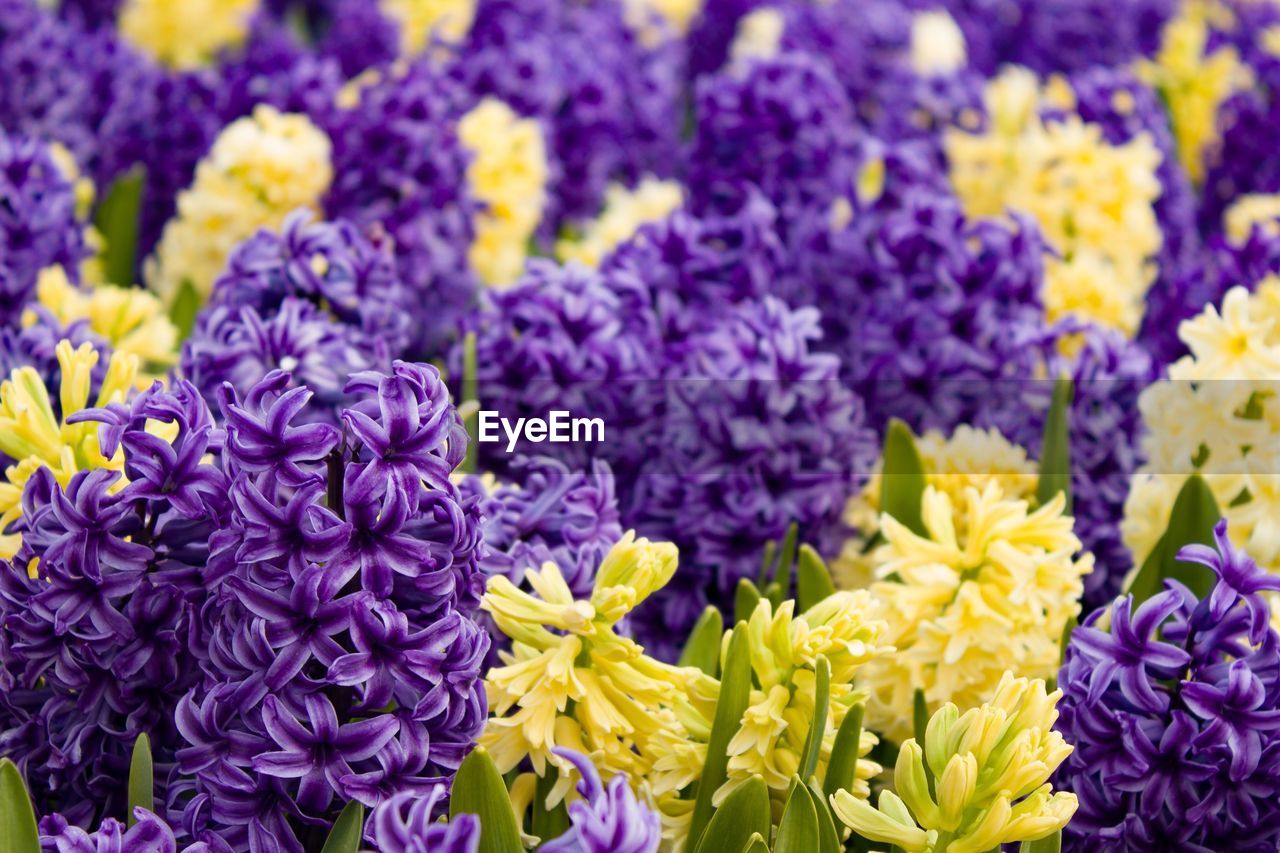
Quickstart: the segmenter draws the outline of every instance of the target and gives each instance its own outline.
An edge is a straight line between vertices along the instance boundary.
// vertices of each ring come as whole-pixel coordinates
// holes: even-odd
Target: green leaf
[[[463,761],[457,772],[451,794],[450,818],[463,814],[476,814],[482,830],[477,853],[523,853],[520,831],[507,789],[492,759],[484,748],[477,746]]]
[[[111,186],[99,205],[95,217],[95,226],[104,239],[105,247],[102,255],[103,269],[107,282],[126,287],[135,285],[139,220],[146,173],[142,165],[136,165],[117,179]]]
[[[756,585],[746,578],[741,578],[735,591],[734,606],[734,619],[739,622],[748,620],[761,600],[762,596]]]
[[[796,552],[799,532],[797,522],[792,522],[787,529],[783,540],[779,557],[779,565],[774,578],[780,585],[784,599],[788,597],[791,588],[793,568],[796,560]]]
[[[917,534],[922,536],[926,533],[922,518],[922,500],[927,482],[926,473],[911,430],[905,423],[895,418],[890,421],[885,439],[883,453],[883,471],[881,493],[881,510]]]
[[[800,548],[797,567],[797,609],[802,613],[837,591],[827,565],[811,546],[804,545]]]
[[[763,587],[767,582],[772,573],[774,573],[777,556],[777,542],[770,540],[764,544],[761,564],[756,583],[757,587]]]
[[[184,280],[170,308],[170,317],[178,331],[180,340],[184,340],[190,336],[203,301],[195,289],[190,280]]]
[[[1059,830],[1054,833],[1044,838],[1033,841],[1023,841],[1020,846],[1020,853],[1060,853],[1062,845],[1062,832]]]
[[[854,705],[847,711],[834,739],[831,757],[828,764],[822,792],[828,798],[839,790],[853,788],[860,745],[864,705],[860,703]]]
[[[725,850],[741,850],[749,844],[752,836],[758,834],[766,837],[771,832],[771,815],[768,788],[761,776],[754,775],[730,793],[716,810],[693,848],[693,853],[707,853]]]
[[[830,686],[830,666],[827,659],[820,655],[816,662],[815,713],[802,753],[802,762],[800,766],[799,775],[802,781],[807,781],[816,771],[825,731],[829,708]]]
[[[152,755],[148,734],[142,732],[136,739],[132,754],[128,783],[128,800],[127,825],[132,826],[136,821],[133,809],[140,807],[152,812],[155,812],[154,795],[154,775]]]
[[[34,812],[26,786],[16,765],[8,759],[0,759],[0,851],[7,853],[40,853],[39,835]]]
[[[1036,496],[1039,505],[1048,504],[1060,491],[1066,495],[1066,513],[1070,514],[1072,507],[1070,442],[1069,427],[1070,408],[1074,394],[1074,383],[1068,377],[1061,377],[1055,384],[1050,408],[1045,423]]]
[[[1213,583],[1212,571],[1200,565],[1178,562],[1176,554],[1187,544],[1213,545],[1213,527],[1222,518],[1216,501],[1208,486],[1199,474],[1192,474],[1179,492],[1171,511],[1168,526],[1137,573],[1132,578],[1126,590],[1134,596],[1136,606],[1161,591],[1165,579],[1172,578],[1184,583],[1198,596],[1206,595]]]
[[[321,853],[356,853],[360,850],[364,819],[364,806],[358,801],[352,800],[345,805],[335,822],[324,844]]]
[[[718,676],[719,657],[724,630],[722,617],[717,607],[708,606],[693,628],[677,662],[681,666],[693,666],[713,677]]]
[[[775,842],[773,846],[773,853],[813,853],[820,850],[820,833],[817,815],[812,799],[804,785],[793,779],[793,784],[782,813]]]
[[[742,853],[769,853],[769,849],[764,837],[758,833],[753,835],[744,848],[742,848]]]
[[[727,749],[730,740],[739,729],[743,715],[748,705],[751,685],[750,650],[746,624],[740,621],[733,629],[724,662],[720,692],[708,741],[707,756],[697,791],[688,837],[699,838],[711,817],[713,796],[725,780],[728,760]]]
[[[464,339],[463,364],[462,397],[464,403],[478,401],[477,354],[477,341],[475,332],[468,332]],[[468,441],[462,468],[463,472],[474,473],[478,470],[479,440],[479,410],[478,405],[473,415],[466,420],[465,425]]]
[[[822,792],[814,781],[804,788],[809,795],[814,806],[819,828],[819,853],[841,853],[843,846],[840,840],[840,835],[836,825],[834,815]]]
[[[926,743],[926,736],[929,714],[926,697],[922,689],[918,688],[914,691],[913,700],[913,735],[918,745],[923,749]],[[935,790],[932,770],[927,761],[923,765],[930,793],[933,794]]]
[[[549,767],[547,773],[537,778],[535,793],[531,807],[531,834],[545,840],[558,837],[564,833],[570,826],[566,803],[563,799],[549,812],[546,807],[546,800],[558,780],[558,773],[554,771],[554,767]]]

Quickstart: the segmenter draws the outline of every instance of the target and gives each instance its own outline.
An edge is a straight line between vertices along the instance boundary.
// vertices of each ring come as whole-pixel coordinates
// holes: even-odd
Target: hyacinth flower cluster
[[[709,670],[663,664],[618,631],[617,624],[636,604],[668,582],[676,567],[677,553],[669,543],[652,543],[629,534],[605,556],[589,598],[574,598],[554,562],[525,574],[533,593],[524,592],[502,577],[493,579],[482,606],[511,641],[511,652],[501,652],[502,665],[489,670],[488,687],[493,715],[481,740],[502,773],[529,763],[533,773],[514,781],[511,792],[537,790],[533,809],[554,809],[568,791],[575,765],[559,752],[565,746],[591,756],[596,767],[616,780],[623,773],[661,816],[664,839],[694,841],[694,827],[705,821],[689,792],[714,783],[702,797],[720,805],[745,786],[758,785],[775,812],[783,810],[793,776],[804,772],[824,780],[839,732],[864,696],[853,687],[854,674],[876,656],[884,625],[869,615],[873,607],[867,592],[838,592],[797,614],[797,602],[761,600],[735,632],[711,635]],[[853,740],[846,787],[864,798],[880,766],[865,758],[877,741],[865,730]],[[739,655],[745,683],[738,710],[722,724],[716,706],[726,688],[712,673],[737,669],[730,661]],[[719,777],[701,777],[715,748],[726,750]],[[722,740],[716,736],[713,726],[726,726]]]
[[[1053,727],[1059,715],[1055,708],[1062,691],[1047,692],[1043,681],[1014,678],[1006,672],[988,702],[962,713],[950,702],[929,718],[922,743],[914,738],[903,742],[894,771],[894,790],[881,793],[876,807],[842,790],[833,797],[834,811],[844,824],[870,840],[891,844],[910,853],[941,851],[976,853],[1009,844],[1043,839],[1067,826],[1077,808],[1077,797],[1069,792],[1053,791],[1049,779],[1073,749]]]
[[[1059,771],[1057,782],[1077,795],[1080,808],[1064,839],[1072,849],[1121,850],[1167,846],[1197,850],[1270,850],[1276,846],[1275,793],[1280,787],[1280,691],[1276,682],[1280,644],[1264,594],[1280,589],[1280,582],[1230,542],[1225,519],[1214,528],[1214,546],[1188,545],[1177,558],[1199,569],[1207,591],[1200,596],[1174,579],[1145,601],[1128,594],[1108,614],[1098,613],[1073,632],[1059,680],[1063,695],[1058,731],[1077,747]]]

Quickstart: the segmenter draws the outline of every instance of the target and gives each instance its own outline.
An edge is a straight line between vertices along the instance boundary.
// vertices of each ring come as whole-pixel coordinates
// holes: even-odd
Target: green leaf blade
[[[825,657],[819,656],[817,660],[815,692],[815,714],[805,744],[799,775],[802,780],[807,782],[816,771],[824,738],[829,708],[830,686],[830,665]]]
[[[522,853],[523,847],[519,828],[506,786],[492,759],[483,747],[476,747],[463,761],[456,774],[450,801],[450,818],[465,814],[477,814],[481,829],[478,853]]]
[[[813,853],[822,849],[818,819],[812,798],[804,785],[795,780],[794,781],[779,823],[777,836],[773,848],[773,853]]]
[[[797,567],[797,609],[802,613],[836,592],[836,588],[828,567],[819,554],[810,545],[804,545],[800,548]]]
[[[104,240],[105,246],[102,256],[103,271],[109,283],[127,287],[134,285],[142,200],[147,171],[140,165],[136,165],[118,178],[111,186],[99,205],[94,218],[96,228]]]
[[[750,652],[746,624],[740,621],[733,629],[725,657],[720,692],[708,741],[707,756],[698,788],[688,838],[699,838],[710,820],[712,812],[712,797],[727,778],[728,744],[740,726],[743,715],[748,705],[751,685]]]
[[[717,607],[708,606],[693,628],[678,661],[679,666],[692,666],[713,677],[717,677],[719,670],[719,656],[724,629],[722,617]]]
[[[133,811],[139,807],[151,812],[155,812],[154,793],[154,769],[149,737],[146,733],[141,733],[136,740],[132,754],[128,782],[128,802],[127,825],[131,826],[137,821]]]
[[[6,853],[40,853],[39,833],[29,793],[21,774],[16,765],[8,759],[0,759],[0,849]]]
[[[880,509],[919,535],[926,535],[922,514],[923,495],[927,484],[926,472],[912,433],[906,423],[894,418],[889,424],[884,443]]]
[[[1057,830],[1056,832],[1044,838],[1032,841],[1023,841],[1020,845],[1020,853],[1060,853],[1062,846],[1062,830]]]
[[[762,598],[761,592],[752,581],[746,578],[741,578],[735,591],[734,606],[734,616],[735,622],[741,622],[749,620]]]
[[[1045,423],[1036,495],[1039,505],[1047,504],[1060,492],[1065,495],[1067,515],[1072,511],[1070,440],[1069,431],[1070,408],[1074,397],[1074,383],[1068,377],[1062,377],[1055,383],[1050,409]]]
[[[335,822],[320,853],[357,853],[361,846],[364,818],[364,807],[360,802],[352,800],[345,805]]]
[[[1166,579],[1175,579],[1185,584],[1192,592],[1201,597],[1207,594],[1213,583],[1212,571],[1202,566],[1178,561],[1177,554],[1183,546],[1190,544],[1214,545],[1213,529],[1222,516],[1216,500],[1204,479],[1198,474],[1193,474],[1184,484],[1178,494],[1171,511],[1168,526],[1137,573],[1132,577],[1125,591],[1134,596],[1135,606],[1160,592]]]
[[[771,829],[770,805],[768,788],[761,776],[755,775],[733,790],[716,810],[693,848],[693,853],[710,853],[721,850],[741,850],[748,846],[753,835],[769,836]]]
[[[856,775],[856,770],[861,740],[862,723],[865,709],[863,704],[857,703],[847,711],[834,739],[831,758],[828,764],[823,786],[824,798],[828,798],[839,790],[852,788]]]

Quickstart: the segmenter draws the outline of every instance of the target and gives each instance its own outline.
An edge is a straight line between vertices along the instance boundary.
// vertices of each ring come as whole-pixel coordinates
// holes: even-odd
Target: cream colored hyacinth
[[[634,189],[618,184],[610,185],[606,192],[604,209],[598,218],[587,225],[580,236],[559,240],[556,246],[557,256],[564,262],[574,261],[596,269],[608,254],[620,244],[630,239],[644,225],[663,220],[683,205],[683,192],[678,182],[646,177]]]
[[[139,385],[143,386],[162,376],[163,369],[176,363],[178,333],[157,298],[145,290],[103,284],[83,289],[72,285],[62,267],[51,267],[41,272],[37,284],[37,303],[63,325],[86,320],[89,329],[110,343],[114,352],[136,356],[143,370],[139,374]],[[35,311],[28,309],[23,316],[23,324],[29,326],[36,322]]]
[[[730,47],[730,56],[736,63],[752,59],[766,59],[775,56],[779,51],[785,28],[785,20],[779,9],[763,6],[755,9],[740,19],[737,25],[734,39]]]
[[[485,98],[462,118],[458,127],[459,138],[474,156],[466,173],[471,192],[485,207],[476,220],[476,237],[470,249],[470,265],[484,282],[494,287],[513,284],[523,271],[529,243],[541,220],[546,201],[546,188],[549,172],[544,138],[538,120],[522,118],[503,102],[494,98]]]
[[[1238,198],[1228,207],[1223,216],[1224,231],[1230,241],[1237,246],[1244,244],[1255,227],[1261,229],[1263,233],[1272,236],[1280,235],[1280,194],[1246,194]]]
[[[1107,143],[1100,127],[1071,116],[1063,121],[1044,122],[1039,116],[1043,105],[1062,101],[1061,81],[1043,89],[1033,73],[1023,68],[1007,68],[989,85],[985,97],[991,127],[979,133],[952,127],[944,137],[953,185],[969,216],[1002,217],[1011,211],[1029,216],[1037,223],[1054,253],[1046,257],[1045,302],[1050,321],[1070,315],[1133,335],[1141,318],[1146,293],[1155,276],[1153,259],[1163,243],[1154,207],[1162,189],[1156,173],[1162,158],[1150,137],[1144,133],[1121,145]]]
[[[639,33],[644,42],[651,44],[665,37],[663,30],[675,35],[684,35],[702,7],[703,0],[623,0],[627,24]]]
[[[251,116],[235,121],[222,131],[204,160],[198,165],[192,186],[178,195],[176,216],[168,223],[155,253],[145,266],[148,283],[167,305],[173,305],[188,283],[201,303],[207,299],[234,246],[263,228],[280,228],[288,214],[303,206],[318,213],[320,200],[332,181],[331,141],[303,115],[283,114],[269,106],[259,105]]]
[[[402,54],[409,56],[421,53],[435,39],[447,44],[457,43],[464,39],[472,26],[476,10],[476,0],[377,0],[383,13],[399,24]]]
[[[63,488],[78,471],[106,468],[121,470],[124,462],[121,452],[113,459],[104,458],[99,447],[97,423],[68,424],[66,418],[87,408],[123,401],[136,382],[138,357],[121,352],[113,353],[97,396],[90,402],[92,374],[100,355],[88,342],[75,349],[66,339],[55,347],[61,378],[59,397],[61,419],[55,413],[46,385],[34,367],[18,367],[0,386],[0,452],[17,461],[6,469],[0,485],[0,532],[22,515],[21,502],[24,485],[38,468],[47,467]],[[21,534],[1,534],[0,539],[0,558],[11,559],[21,546]],[[114,487],[123,487],[123,477]]]
[[[247,35],[250,21],[259,6],[259,0],[126,0],[119,14],[118,28],[122,36],[135,47],[173,68],[190,69],[209,63],[222,51],[242,44]]]
[[[829,597],[798,616],[794,613],[795,601],[784,601],[775,611],[768,599],[760,602],[747,623],[754,685],[741,727],[728,744],[728,780],[714,796],[717,803],[753,775],[761,774],[769,788],[777,811],[781,810],[793,776],[798,772],[803,750],[815,717],[817,665],[819,657],[827,659],[831,674],[827,718],[816,776],[824,780],[834,738],[850,707],[866,698],[852,686],[857,672],[875,658],[893,651],[880,641],[887,625],[873,616],[874,602],[867,591],[844,592]],[[882,771],[879,765],[865,758],[877,742],[875,735],[862,731],[854,793],[863,797],[870,795],[867,781]]]
[[[953,18],[944,10],[928,10],[915,13],[912,18],[910,43],[911,63],[913,70],[922,75],[950,74],[964,67],[967,61],[967,48],[963,34]]]
[[[1183,323],[1178,333],[1191,352],[1169,367],[1169,379],[1146,388],[1138,401],[1148,432],[1142,446],[1149,460],[1138,472],[1127,500],[1121,531],[1140,566],[1166,527],[1176,495],[1193,470],[1202,475],[1228,521],[1231,539],[1264,566],[1280,573],[1280,398],[1277,393],[1280,376],[1280,279],[1269,277],[1252,294],[1239,286],[1227,292],[1220,309],[1209,305],[1200,315]]]
[[[683,744],[691,739],[690,727],[704,735],[717,693],[716,681],[695,668],[670,666],[647,656],[639,645],[615,632],[616,623],[649,595],[666,584],[676,569],[677,549],[669,543],[653,543],[629,533],[604,557],[590,600],[575,600],[558,568],[552,562],[525,576],[535,594],[525,593],[503,576],[492,578],[481,606],[512,641],[511,651],[501,653],[502,665],[490,669],[486,683],[491,711],[488,727],[478,742],[490,751],[501,772],[507,773],[527,757],[540,777],[552,764],[560,773],[550,801],[553,806],[572,788],[569,763],[550,752],[554,747],[569,747],[590,756],[605,778],[624,771],[637,785],[651,772],[653,745],[659,737]]]
[[[1044,838],[1065,827],[1078,806],[1075,794],[1053,791],[1048,779],[1073,750],[1053,728],[1060,691],[1047,694],[1044,681],[1016,678],[1005,672],[987,702],[962,714],[954,704],[946,704],[930,718],[923,746],[913,738],[906,741],[899,752],[894,774],[894,791],[882,791],[876,808],[867,800],[841,790],[830,799],[836,815],[847,826],[871,841],[892,845],[906,853],[984,853],[1005,845]],[[933,794],[926,773],[926,764],[936,782]]]
[[[1023,448],[1011,443],[996,429],[980,429],[961,424],[950,437],[934,429],[916,439],[916,446],[924,468],[928,485],[949,496],[954,506],[964,500],[967,489],[973,487],[981,493],[990,482],[998,483],[1006,499],[1031,500],[1038,482],[1038,468]],[[879,529],[882,477],[879,464],[862,493],[849,500],[845,516],[850,526],[860,532],[859,536],[848,541],[832,568],[835,578],[845,588],[868,587],[874,578],[874,555],[866,551],[866,543]]]
[[[1180,162],[1196,184],[1204,180],[1206,155],[1218,141],[1220,124],[1217,114],[1222,103],[1235,92],[1251,85],[1251,74],[1232,47],[1220,46],[1206,53],[1209,40],[1211,4],[1190,0],[1183,4],[1182,12],[1166,24],[1161,36],[1161,47],[1153,59],[1140,61],[1137,68],[1139,76],[1159,93],[1169,113]]]
[[[883,641],[897,648],[894,654],[871,662],[861,673],[857,684],[869,693],[867,716],[870,727],[899,742],[910,736],[915,689],[922,689],[931,709],[950,701],[963,708],[978,707],[996,688],[1007,669],[1019,676],[1049,678],[1058,669],[1060,640],[1066,622],[1078,615],[1083,576],[1092,570],[1092,555],[1076,556],[1083,546],[1073,532],[1073,519],[1064,513],[1063,494],[1034,511],[1027,500],[1008,498],[994,479],[980,489],[967,485],[958,501],[934,486],[926,486],[921,507],[926,535],[918,535],[885,513],[879,526],[886,542],[872,553],[877,580],[870,588],[888,625]]]

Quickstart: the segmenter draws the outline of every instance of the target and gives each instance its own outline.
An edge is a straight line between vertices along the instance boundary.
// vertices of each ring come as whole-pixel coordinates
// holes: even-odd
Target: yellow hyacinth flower
[[[476,8],[476,0],[377,0],[384,14],[400,25],[401,50],[404,55],[415,55],[425,50],[434,38],[449,44],[457,43],[466,37],[474,20]]]
[[[971,487],[981,493],[989,483],[996,482],[1007,499],[1031,500],[1038,483],[1038,469],[1024,449],[1010,442],[996,429],[980,429],[961,424],[949,437],[936,430],[931,430],[916,439],[916,447],[925,471],[927,484],[948,495],[954,505],[960,505]],[[849,500],[845,514],[846,522],[861,535],[848,541],[832,567],[833,575],[845,588],[861,588],[870,585],[874,572],[872,555],[866,552],[867,542],[879,531],[880,499],[883,479],[878,466],[862,493]]]
[[[1007,69],[989,85],[985,96],[991,127],[976,133],[953,127],[944,134],[953,187],[970,217],[1002,217],[1012,211],[1031,217],[1039,226],[1052,251],[1046,255],[1046,306],[1049,321],[1074,316],[1133,335],[1141,318],[1146,293],[1155,276],[1154,258],[1163,242],[1154,206],[1162,191],[1156,173],[1162,156],[1148,135],[1142,134],[1119,146],[1107,142],[1100,127],[1073,116],[1061,121],[1042,121],[1041,109],[1073,99],[1060,79],[1043,86],[1028,69]]]
[[[146,290],[102,284],[84,291],[72,284],[61,267],[51,267],[41,272],[37,285],[37,302],[63,325],[86,320],[90,330],[110,343],[113,351],[135,356],[146,370],[139,373],[138,385],[141,389],[162,376],[163,370],[177,362],[177,331],[157,298]],[[29,310],[23,315],[24,326],[36,322],[35,312]]]
[[[877,657],[892,651],[880,641],[887,625],[874,616],[875,603],[867,591],[843,591],[831,596],[796,616],[794,601],[785,601],[775,609],[767,598],[759,603],[746,624],[754,686],[741,725],[728,744],[728,779],[715,796],[716,803],[754,775],[763,776],[779,811],[782,807],[793,776],[798,771],[816,714],[816,673],[820,657],[830,666],[829,698],[816,777],[823,780],[836,732],[854,703],[865,702],[865,695],[853,687],[857,672]],[[880,765],[865,759],[878,740],[864,729],[859,747],[855,792],[863,796],[870,794],[867,781],[880,773]]]
[[[636,538],[630,532],[604,557],[590,600],[575,600],[559,569],[551,562],[525,576],[534,593],[524,592],[504,577],[493,577],[481,606],[512,641],[511,651],[501,653],[502,665],[490,670],[486,683],[491,709],[490,724],[480,739],[504,774],[527,757],[540,777],[550,763],[562,771],[552,793],[552,805],[572,788],[566,762],[550,752],[556,746],[568,746],[592,757],[605,778],[624,771],[638,785],[652,767],[651,744],[660,739],[688,741],[687,723],[704,728],[715,701],[715,681],[697,669],[667,665],[646,656],[639,645],[615,632],[616,623],[669,579],[676,569],[676,546]]]
[[[549,170],[543,133],[536,119],[522,118],[503,102],[494,98],[485,98],[462,118],[458,127],[459,138],[474,156],[466,173],[472,193],[484,207],[477,217],[475,238],[469,253],[471,267],[489,285],[502,286],[513,284],[523,271],[529,243],[543,215]]]
[[[947,12],[940,10],[929,10],[915,13],[912,17],[910,51],[912,68],[920,75],[951,74],[964,67],[967,61],[967,48],[964,36],[956,22]]]
[[[922,508],[925,535],[914,533],[888,514],[881,516],[880,529],[885,541],[870,558],[878,579],[870,588],[888,625],[884,641],[898,649],[893,655],[873,660],[860,674],[858,685],[869,691],[868,725],[899,742],[909,736],[915,689],[922,689],[930,708],[949,701],[965,708],[978,707],[994,690],[1007,669],[1021,676],[1048,678],[1058,669],[1060,639],[1066,622],[1078,614],[1083,575],[1092,569],[1092,555],[1076,556],[1081,548],[1062,495],[1033,511],[1027,500],[1008,499],[994,479],[981,490],[968,485],[959,501],[932,485],[926,487]]]
[[[11,559],[21,544],[21,535],[3,533],[21,514],[21,499],[24,486],[36,469],[43,467],[50,469],[58,483],[65,487],[76,472],[101,468],[122,470],[123,458],[107,459],[102,455],[98,442],[98,423],[67,424],[68,416],[89,408],[93,369],[99,361],[99,353],[88,343],[74,349],[69,341],[63,340],[55,347],[61,378],[58,401],[61,416],[56,414],[48,391],[38,372],[32,367],[16,368],[0,386],[0,452],[17,461],[6,469],[4,482],[0,484],[0,558]],[[117,352],[112,355],[106,375],[92,404],[97,407],[124,400],[135,385],[138,367],[138,356]]]
[[[1280,376],[1280,278],[1268,277],[1251,293],[1241,287],[1230,289],[1219,307],[1209,305],[1196,317],[1183,322],[1178,333],[1191,352],[1169,367],[1168,380],[1152,384],[1139,397],[1139,408],[1148,429],[1142,445],[1147,461],[1137,473],[1127,499],[1121,531],[1139,566],[1150,553],[1167,525],[1176,496],[1192,472],[1200,473],[1227,520],[1230,538],[1261,564],[1280,574],[1280,473],[1280,403],[1275,392],[1275,379]]]
[[[119,14],[118,28],[122,36],[134,46],[165,64],[175,68],[188,69],[209,63],[222,51],[242,44],[247,36],[250,20],[259,7],[259,0],[141,0],[126,0]]]
[[[176,217],[167,224],[155,255],[147,262],[147,283],[169,305],[173,305],[187,284],[201,303],[207,298],[235,245],[262,229],[278,229],[291,212],[303,206],[319,213],[319,203],[332,178],[330,139],[303,115],[282,114],[269,106],[259,105],[251,116],[235,121],[222,131],[206,158],[198,165],[193,185],[178,196]]]
[[[1239,197],[1228,207],[1223,216],[1224,230],[1229,240],[1237,246],[1244,244],[1248,239],[1254,227],[1260,228],[1265,235],[1274,236],[1280,233],[1280,194],[1247,194]]]
[[[633,237],[644,225],[662,220],[681,207],[684,198],[680,185],[674,181],[664,181],[650,177],[643,179],[633,190],[619,184],[611,185],[606,192],[604,209],[599,218],[588,224],[579,237],[559,240],[556,246],[557,256],[564,262],[575,261],[591,268],[597,268],[612,250]]]
[[[899,752],[894,774],[895,791],[883,791],[876,807],[844,790],[836,793],[830,802],[843,824],[867,839],[897,846],[908,853],[983,853],[1002,845],[1042,839],[1065,827],[1078,806],[1074,793],[1053,792],[1048,779],[1073,750],[1052,727],[1057,717],[1055,706],[1062,692],[1047,693],[1044,681],[1017,678],[1005,672],[989,701],[962,714],[952,703],[939,709],[928,722],[923,747],[913,738],[906,741]],[[926,764],[936,782],[936,794],[930,792]]]
[[[785,30],[785,20],[779,10],[768,6],[761,6],[744,15],[738,22],[734,39],[730,48],[730,56],[736,63],[752,59],[766,59],[774,57],[779,52],[782,38]]]
[[[1252,75],[1232,47],[1219,47],[1210,53],[1206,52],[1210,34],[1210,23],[1205,3],[1185,2],[1181,13],[1166,24],[1161,37],[1161,46],[1154,59],[1140,61],[1137,68],[1139,76],[1159,93],[1168,110],[1180,161],[1194,182],[1202,183],[1205,173],[1205,156],[1217,142],[1221,124],[1218,119],[1218,109],[1233,93],[1249,86]]]

